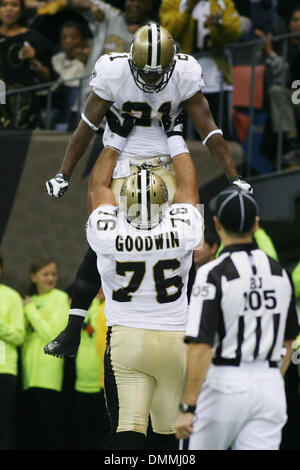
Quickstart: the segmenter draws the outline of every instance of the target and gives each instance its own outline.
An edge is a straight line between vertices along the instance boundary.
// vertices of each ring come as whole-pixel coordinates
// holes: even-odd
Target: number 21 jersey
[[[151,157],[168,155],[167,138],[161,126],[160,121],[163,115],[172,117],[177,114],[182,102],[190,98],[204,87],[201,66],[193,57],[185,54],[175,54],[176,64],[172,75],[166,87],[158,93],[147,93],[138,88],[132,75],[129,64],[129,54],[122,54],[112,53],[104,55],[96,62],[93,77],[90,82],[94,92],[101,98],[112,102],[119,111],[128,113],[137,118],[135,127],[130,134],[121,156],[138,157]],[[103,141],[105,145],[109,130],[108,125],[106,125]]]

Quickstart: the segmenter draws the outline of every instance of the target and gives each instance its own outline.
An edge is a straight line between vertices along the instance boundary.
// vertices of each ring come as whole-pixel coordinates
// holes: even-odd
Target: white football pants
[[[197,408],[193,426],[194,431],[189,440],[189,450],[225,450],[231,448],[231,450],[276,450],[280,447],[282,429],[287,419],[284,381],[278,368],[270,368],[267,362],[258,362],[243,364],[239,367],[211,365],[197,401]]]

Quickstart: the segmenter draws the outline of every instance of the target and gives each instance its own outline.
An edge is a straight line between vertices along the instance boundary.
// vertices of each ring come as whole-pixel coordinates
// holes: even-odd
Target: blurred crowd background
[[[140,26],[152,21],[158,22],[169,30],[176,42],[178,53],[194,55],[201,62],[206,86],[204,92],[209,102],[216,121],[222,128],[226,138],[244,144],[250,129],[253,133],[252,139],[255,152],[252,164],[255,172],[263,173],[275,167],[279,143],[283,169],[300,164],[298,85],[300,62],[299,58],[300,30],[300,2],[295,0],[142,0],[109,1],[93,0],[55,0],[46,2],[35,0],[0,0],[0,77],[6,85],[6,105],[2,104],[0,110],[0,129],[51,129],[59,131],[71,131],[75,129],[90,90],[88,79],[99,56],[111,52],[128,52],[133,35]],[[191,140],[199,139],[187,118],[185,137]]]

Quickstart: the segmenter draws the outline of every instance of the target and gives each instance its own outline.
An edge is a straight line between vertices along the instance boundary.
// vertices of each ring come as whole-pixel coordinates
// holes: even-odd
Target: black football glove
[[[182,136],[183,134],[184,111],[180,109],[176,115],[172,118],[170,117],[162,116],[162,120],[161,120],[164,131],[165,131],[168,138],[173,136],[176,135]]]
[[[135,124],[136,118],[126,113],[120,113],[115,107],[111,106],[111,108],[107,111],[106,116],[107,122],[111,131],[116,134],[124,138],[127,138]]]
[[[64,357],[75,358],[80,344],[81,336],[81,331],[83,323],[85,318],[81,316],[75,315],[69,315],[69,319],[67,327],[52,341],[45,346],[44,349],[45,354],[51,355],[57,357],[62,358]]]
[[[163,115],[161,120],[162,126],[166,134],[167,138],[167,143],[169,154],[172,158],[183,153],[189,153],[189,151],[185,141],[183,138],[183,131],[184,113],[181,108],[173,118],[169,117]]]
[[[46,182],[46,190],[47,194],[51,196],[60,198],[61,197],[67,192],[69,184],[69,177],[65,175],[62,173],[58,173],[55,177],[50,180]]]

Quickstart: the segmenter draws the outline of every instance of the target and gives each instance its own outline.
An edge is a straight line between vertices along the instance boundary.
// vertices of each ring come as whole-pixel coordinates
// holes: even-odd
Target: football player
[[[186,347],[183,341],[187,310],[187,280],[194,249],[201,244],[204,226],[203,219],[196,205],[199,199],[196,173],[190,154],[182,154],[174,157],[173,162],[178,186],[174,196],[172,205],[168,206],[168,191],[164,181],[159,175],[147,169],[140,169],[126,179],[121,188],[119,205],[109,185],[118,154],[114,149],[106,148],[98,160],[92,173],[89,185],[90,215],[87,225],[87,238],[90,246],[97,254],[97,261],[106,302],[106,319],[108,328],[107,345],[105,357],[105,394],[114,434],[114,449],[143,449],[150,413],[153,430],[160,449],[173,449],[177,447],[174,430],[185,374]]]
[[[176,130],[171,139],[167,139],[164,130],[168,132],[169,126],[174,128],[174,121],[183,107],[192,120],[204,144],[218,160],[230,182],[236,184],[242,188],[251,191],[251,186],[238,175],[227,145],[222,136],[222,130],[218,129],[211,114],[207,101],[201,91],[204,86],[201,66],[192,56],[185,54],[177,54],[173,39],[167,30],[157,24],[149,24],[138,29],[132,43],[130,53],[114,53],[102,55],[96,63],[90,83],[92,90],[78,126],[69,143],[57,175],[45,184],[50,196],[61,197],[67,191],[71,175],[77,163],[82,156],[95,132],[99,130],[101,122],[109,108],[116,110],[119,114],[126,113],[135,118],[135,128],[126,141],[119,156],[113,176],[113,184],[117,185],[116,194],[123,183],[122,178],[130,175],[130,165],[139,166],[146,160],[149,167],[154,166],[156,173],[160,173],[160,168],[172,170],[170,157],[188,151],[185,143],[180,134],[180,129]],[[103,140],[105,146],[111,139],[109,126],[106,125]],[[169,187],[170,197],[173,190]],[[163,121],[164,129],[160,125]]]
[[[104,141],[105,146],[119,149],[120,153],[113,173],[112,186],[116,199],[125,177],[140,166],[151,168],[162,176],[168,188],[169,202],[171,202],[175,191],[176,180],[170,159],[188,151],[181,134],[180,114],[182,105],[192,118],[205,144],[218,159],[230,181],[250,191],[252,187],[238,176],[226,143],[222,136],[222,131],[218,129],[211,115],[207,101],[201,92],[203,84],[201,67],[193,57],[175,53],[174,43],[168,31],[158,25],[148,25],[138,29],[129,54],[109,54],[101,57],[95,67],[95,75],[90,82],[93,88],[80,122],[69,144],[58,175],[46,183],[48,194],[59,198],[67,191],[71,174],[94,133],[99,127],[104,115],[110,108],[109,119],[113,132],[106,126]],[[60,356],[75,356],[79,345],[81,323],[93,298],[98,292],[101,282],[96,265],[95,253],[90,248],[77,272],[73,294],[68,327],[45,352]],[[122,123],[122,113],[127,116]],[[133,119],[135,126],[131,133]],[[132,118],[131,124],[128,115]]]

